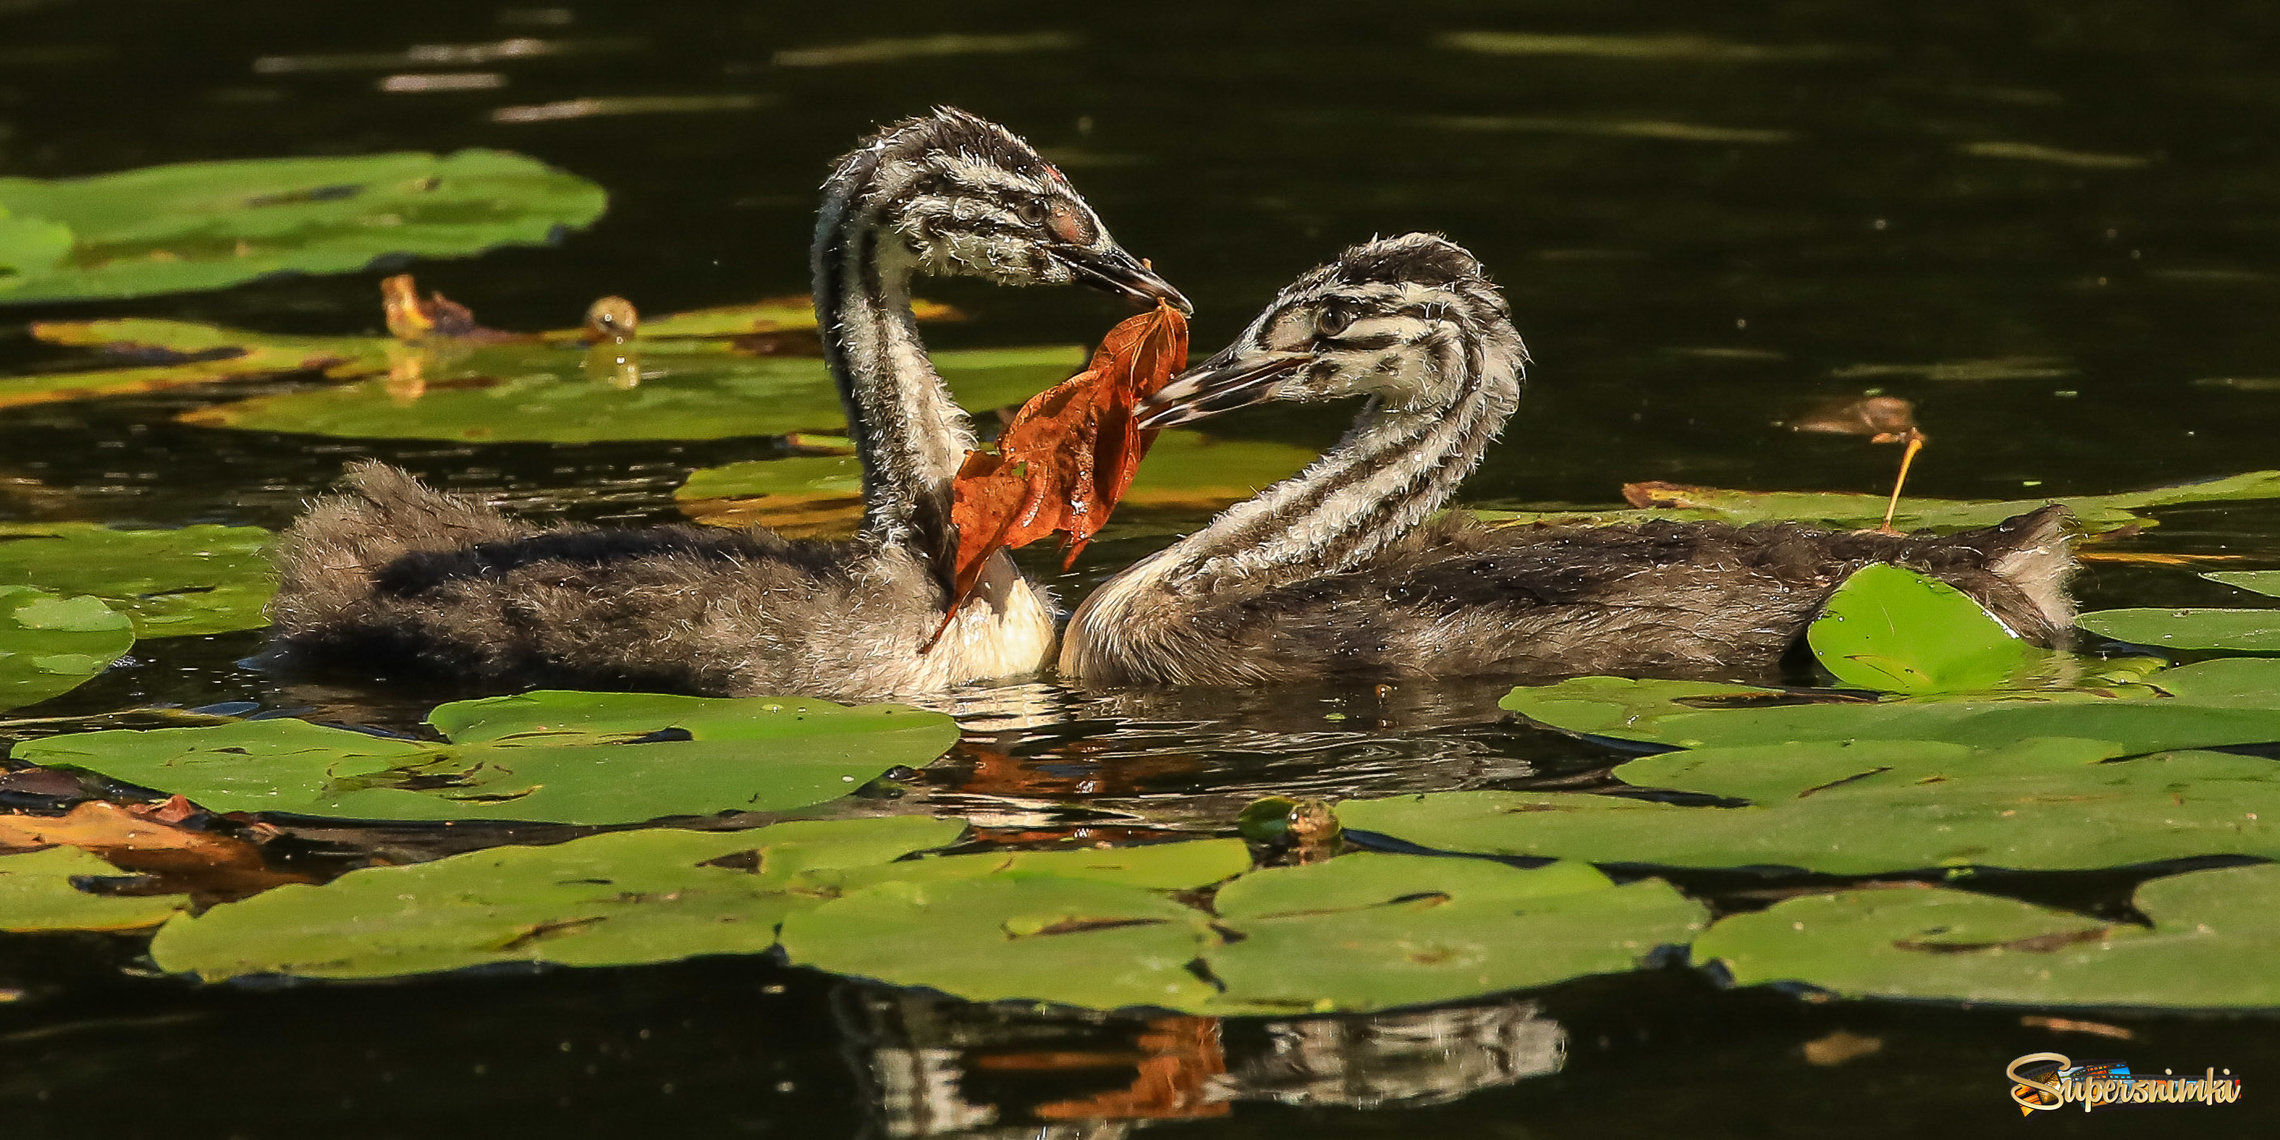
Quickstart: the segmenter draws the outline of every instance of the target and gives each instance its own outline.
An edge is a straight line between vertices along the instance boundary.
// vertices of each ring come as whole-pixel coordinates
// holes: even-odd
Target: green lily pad
[[[2280,652],[2280,609],[2191,608],[2124,608],[2081,614],[2077,623],[2083,628],[2117,640],[2169,650],[2219,650],[2264,653]]]
[[[1481,510],[1473,513],[1487,521],[1521,524],[1614,525],[1661,519],[1726,522],[1739,525],[1767,521],[1793,521],[1837,529],[1864,529],[1881,524],[1889,499],[1883,495],[1800,492],[1759,492],[1662,484],[1639,484],[1625,490],[1655,506],[1628,510]],[[2053,503],[2065,504],[2076,516],[2085,533],[2096,534],[2125,527],[2158,525],[2158,521],[2140,514],[2143,510],[2189,503],[2280,498],[2280,471],[2255,471],[2222,478],[2117,494],[1998,501],[1978,500],[1903,499],[1892,522],[1896,529],[1954,531],[1990,526]]]
[[[460,257],[504,245],[542,245],[601,216],[607,196],[599,186],[521,155],[472,148],[447,156],[408,152],[343,158],[293,158],[187,163],[61,180],[0,179],[0,303],[116,298],[220,288],[279,273],[344,273],[402,256]]]
[[[822,360],[796,357],[750,357],[715,351],[644,350],[636,354],[642,381],[628,388],[595,380],[584,371],[585,354],[547,346],[506,345],[470,348],[422,374],[417,383],[377,379],[340,387],[267,396],[197,409],[180,417],[199,426],[356,438],[427,439],[460,442],[580,443],[619,440],[706,439],[785,434],[805,430],[838,431],[845,420],[840,399]],[[1085,354],[1076,346],[942,352],[933,359],[961,402],[976,410],[1019,402],[1081,366]]]
[[[266,626],[265,607],[274,591],[273,571],[266,552],[271,535],[261,528],[202,525],[170,530],[119,530],[88,523],[0,524],[0,585],[27,585],[94,595],[132,618],[137,634],[145,638],[217,633]]]
[[[649,829],[587,837],[553,846],[492,848],[417,865],[360,869],[321,886],[290,885],[169,922],[154,939],[150,953],[161,969],[212,980],[267,974],[320,978],[378,978],[507,963],[552,963],[577,966],[624,965],[711,954],[760,952],[773,945],[783,916],[828,897],[806,881],[816,873],[880,863],[955,839],[962,824],[916,816],[784,823],[747,831],[707,832]]]
[[[117,877],[125,874],[94,854],[72,847],[57,847],[20,854],[0,855],[0,932],[133,930],[157,925],[182,908],[188,900],[182,895],[127,896],[94,894],[79,888],[75,879]]]
[[[1933,887],[1851,891],[1786,899],[1765,910],[1719,920],[1691,949],[1696,962],[1721,962],[1738,985],[1796,982],[1848,997],[1890,997],[2048,1006],[2238,1009],[2280,1007],[2280,980],[2268,966],[2280,952],[2280,913],[2270,902],[2280,889],[2280,866],[2262,865],[2197,872],[2153,880],[2140,887],[2135,904],[2153,926],[2116,923],[2009,899]]]
[[[1004,875],[985,878],[883,882],[787,918],[781,937],[793,962],[843,974],[933,988],[975,1001],[1022,999],[1107,1009],[1130,1007],[1197,1009],[1209,1004],[1218,992],[1189,968],[1216,939],[1207,914],[1150,890],[1094,880],[1045,875]]]
[[[2058,737],[2036,737],[1989,749],[1946,742],[1913,740],[1867,740],[1679,749],[1633,760],[1615,767],[1613,775],[1634,787],[1691,792],[1767,803],[1809,797],[1823,793],[2030,771],[2062,769],[2067,764],[2094,764],[2123,755],[2123,748],[2110,742]]]
[[[891,878],[909,883],[1041,874],[1160,890],[1202,888],[1239,875],[1252,865],[1248,849],[1241,839],[1187,841],[1091,850],[1005,851],[921,858],[852,873],[835,881],[841,889],[850,889]]]
[[[1558,729],[1597,736],[1686,747],[1870,740],[1932,740],[1995,748],[2029,737],[2071,737],[2113,742],[2129,754],[2184,748],[2207,748],[2280,741],[2280,708],[2271,708],[2269,694],[2280,691],[2280,661],[2246,659],[2203,663],[2155,674],[2148,685],[2082,690],[2034,690],[1949,698],[1798,702],[1781,690],[1710,682],[1639,681],[1619,678],[1579,678],[1547,686],[1516,688],[1499,702],[1502,707]],[[2158,690],[2175,696],[2146,696]]]
[[[1355,1012],[1440,1003],[1637,968],[1658,946],[1687,943],[1707,923],[1707,910],[1657,879],[1618,886],[1587,865],[1560,862],[1528,871],[1485,861],[1364,853],[1304,866],[1261,870],[1221,889],[1213,904],[1223,923],[1244,936],[1207,953],[1210,972],[1227,988],[1217,1007],[1260,1012]]]
[[[1820,664],[1845,685],[1902,693],[1995,689],[2021,672],[2031,661],[2032,649],[1973,599],[1951,585],[1896,565],[1876,564],[1855,572],[1839,586],[1808,630],[1808,642]]]
[[[135,640],[131,621],[92,596],[66,597],[22,586],[0,585],[0,711],[25,706],[63,694],[101,673],[131,648]]]
[[[1219,888],[1210,915],[1140,885],[1029,868],[969,867],[975,878],[904,877],[908,863],[865,871],[884,880],[786,920],[782,942],[795,963],[899,984],[925,986],[974,1000],[1020,999],[1106,1009],[1139,1006],[1217,1014],[1359,1011],[1455,1000],[1636,967],[1659,945],[1685,941],[1704,922],[1706,911],[1657,880],[1617,887],[1590,867],[1566,863],[1525,871],[1489,862],[1361,853],[1306,866],[1252,871]]]
[[[13,758],[38,765],[80,769],[186,797],[213,811],[275,812],[327,817],[404,820],[493,819],[604,825],[727,811],[781,811],[838,798],[896,765],[925,765],[956,741],[957,729],[949,717],[894,705],[843,706],[809,698],[702,698],[664,695],[545,691],[440,705],[429,722],[452,739],[444,745],[390,738],[281,718],[208,727],[105,731],[49,737],[17,744]]]
[[[2280,570],[2263,570],[2259,571],[2224,571],[2201,574],[2203,578],[2269,596],[2280,596]]]
[[[2180,751],[2106,763],[2087,763],[2088,745],[2032,751],[1981,771],[1940,750],[1887,777],[1819,787],[1809,794],[1742,807],[1690,807],[1623,797],[1577,793],[1468,792],[1350,801],[1337,809],[1344,824],[1433,849],[1489,855],[1555,857],[1598,863],[1717,868],[1787,867],[1832,874],[1867,874],[1939,867],[1995,867],[2028,870],[2100,868],[2206,855],[2245,855],[2280,859],[2280,764],[2263,757]]]

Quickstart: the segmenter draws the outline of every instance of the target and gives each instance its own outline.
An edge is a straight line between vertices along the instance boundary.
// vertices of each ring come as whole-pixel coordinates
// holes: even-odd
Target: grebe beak
[[[1105,251],[1077,245],[1056,245],[1048,248],[1049,255],[1072,270],[1079,281],[1111,293],[1150,304],[1160,301],[1168,304],[1186,316],[1193,316],[1193,304],[1167,281],[1146,265],[1119,247],[1112,247]]]
[[[1273,398],[1277,381],[1313,361],[1313,354],[1301,352],[1260,353],[1242,357],[1230,349],[1181,374],[1136,406],[1137,425],[1144,429],[1157,429],[1196,421]]]

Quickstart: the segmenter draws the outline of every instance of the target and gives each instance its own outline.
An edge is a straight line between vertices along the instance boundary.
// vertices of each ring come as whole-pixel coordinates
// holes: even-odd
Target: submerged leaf
[[[533,377],[576,383],[576,392],[592,387],[584,345],[595,339],[585,327],[524,335],[483,330],[461,305],[445,311],[417,299],[408,277],[390,279],[383,293],[384,309],[392,311],[392,337],[298,337],[167,320],[132,319],[35,323],[34,336],[48,343],[99,348],[148,362],[133,367],[0,377],[0,408],[163,391],[230,381],[272,378],[315,370],[336,381],[386,376],[386,382],[355,389],[366,400],[400,412],[412,399],[461,386],[486,387]],[[733,366],[726,358],[753,344],[772,350],[781,346],[765,339],[779,332],[813,330],[813,308],[805,298],[785,298],[648,319],[619,347],[645,350],[626,353],[635,382]],[[330,407],[317,393],[289,394],[240,410],[247,415],[292,414],[306,402]],[[235,426],[240,414],[228,406],[185,417],[215,426]],[[918,300],[912,310],[919,319],[954,319],[954,309]],[[1002,357],[971,353],[976,368],[1002,367]],[[793,365],[803,378],[824,376],[819,364]],[[1080,358],[1072,348],[1055,357],[1059,369]],[[1004,399],[1018,399],[1025,390],[1006,388]],[[436,330],[438,319],[458,333]]]
[[[92,596],[66,597],[22,586],[0,585],[0,711],[30,705],[63,694],[101,673],[131,648],[135,640],[131,621]]]
[[[276,273],[352,273],[389,258],[465,256],[503,245],[547,243],[600,217],[607,199],[600,186],[515,153],[469,149],[447,156],[410,152],[341,158],[292,158],[184,163],[60,181],[0,178],[0,304],[136,296],[220,288]]]
[[[958,730],[948,717],[895,705],[844,706],[807,698],[704,698],[663,695],[542,691],[438,706],[429,721],[452,740],[442,745],[385,737],[282,718],[199,728],[103,731],[41,738],[16,745],[15,760],[82,770],[188,797],[208,809],[393,820],[493,819],[608,824],[731,811],[780,811],[838,798],[894,766],[927,764],[955,741]]]
[[[644,349],[633,355],[640,382],[625,387],[594,383],[584,371],[585,354],[547,346],[480,345],[449,355],[421,357],[417,383],[377,379],[347,386],[256,398],[194,410],[179,418],[199,426],[370,439],[430,439],[455,442],[534,442],[567,443],[660,439],[713,439],[841,429],[845,411],[824,362],[810,358],[744,356],[689,342],[696,347]],[[1071,347],[938,352],[934,359],[961,404],[986,409],[1018,398],[1066,372],[1082,355]]]

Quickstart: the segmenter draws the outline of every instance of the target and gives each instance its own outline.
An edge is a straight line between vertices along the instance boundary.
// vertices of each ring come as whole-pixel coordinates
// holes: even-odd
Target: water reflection
[[[1133,1122],[1223,1117],[1237,1101],[1261,1101],[1310,1107],[1391,1108],[1447,1104],[1474,1092],[1560,1072],[1566,1062],[1568,1033],[1531,1001],[1517,1000],[1360,1016],[1227,1022],[1217,1018],[1028,1013],[918,993],[851,985],[838,992],[835,1008],[848,1059],[870,1111],[871,1135],[890,1137],[1120,1137]]]

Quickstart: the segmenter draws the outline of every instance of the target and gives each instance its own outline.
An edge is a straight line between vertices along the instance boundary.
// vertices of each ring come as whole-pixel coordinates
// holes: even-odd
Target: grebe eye
[[[1316,318],[1316,335],[1322,337],[1336,337],[1346,331],[1355,320],[1355,313],[1348,305],[1332,304],[1323,308]]]
[[[1031,199],[1018,206],[1015,213],[1023,222],[1033,225],[1043,223],[1049,212],[1049,206],[1044,199]]]

